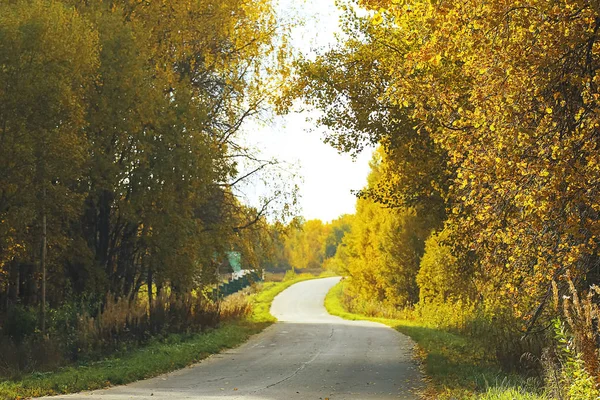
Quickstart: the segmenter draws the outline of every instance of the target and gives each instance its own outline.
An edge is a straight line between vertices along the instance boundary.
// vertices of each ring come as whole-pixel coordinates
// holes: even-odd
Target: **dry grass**
[[[553,281],[554,302],[556,309],[561,308],[565,320],[573,337],[574,345],[581,357],[589,374],[593,377],[600,383],[600,367],[598,342],[599,336],[598,327],[599,307],[595,300],[600,294],[600,288],[594,285],[590,287],[588,291],[580,296],[568,274],[565,278],[568,286],[569,296],[558,297],[558,286]],[[562,301],[562,307],[558,306]]]
[[[283,281],[285,276],[285,272],[269,272],[265,271],[265,273],[264,277],[265,282],[281,282]]]
[[[0,377],[14,378],[35,371],[49,371],[76,361],[93,361],[116,352],[121,352],[149,342],[155,338],[164,338],[171,334],[193,334],[218,326],[220,322],[240,319],[251,315],[252,307],[246,291],[228,297],[219,302],[214,302],[206,297],[192,293],[177,295],[163,293],[154,298],[150,308],[147,298],[118,298],[108,295],[102,306],[94,312],[73,310],[66,324],[58,320],[50,327],[46,336],[34,330],[16,336],[0,335]],[[36,313],[31,309],[28,313]]]
[[[247,317],[251,315],[253,310],[252,304],[249,299],[247,290],[246,291],[236,293],[225,298],[220,302],[219,315],[221,321],[227,321],[243,317]]]
[[[562,315],[554,321],[556,346],[545,350],[543,359],[545,368],[545,375],[548,388],[554,398],[574,400],[600,398],[600,350],[599,343],[600,337],[598,323],[600,314],[597,300],[600,293],[600,288],[594,285],[583,291],[578,291],[568,272],[562,279],[564,295],[561,296],[557,282],[553,282],[553,295],[555,312]]]
[[[123,384],[174,370],[198,361],[209,355],[240,344],[250,336],[259,332],[276,320],[269,313],[269,307],[274,297],[292,284],[302,280],[316,278],[311,275],[289,276],[286,281],[279,283],[272,282],[254,285],[241,293],[227,297],[218,306],[219,321],[226,321],[215,328],[202,333],[158,335],[150,338],[144,346],[129,348],[103,360],[69,365],[57,371],[40,374],[38,369],[33,373],[15,377],[11,380],[0,380],[0,400],[7,399],[34,397],[102,388],[115,384]],[[133,304],[115,299],[113,304],[109,307],[111,315],[106,317],[104,329],[114,326],[124,326],[131,322],[140,310],[145,309],[147,300]],[[168,311],[168,315],[185,315],[184,311],[200,306],[212,311],[216,303],[207,303],[193,296],[192,298],[182,298],[174,302],[163,300],[161,308]],[[123,335],[130,329],[117,328]],[[98,325],[95,318],[90,329]],[[4,359],[5,354],[1,348],[0,353]],[[29,352],[34,349],[24,346]]]

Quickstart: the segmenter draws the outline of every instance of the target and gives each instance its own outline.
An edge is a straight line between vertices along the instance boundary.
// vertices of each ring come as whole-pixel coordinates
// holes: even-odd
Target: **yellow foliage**
[[[473,300],[475,296],[475,291],[472,284],[473,272],[465,258],[459,259],[454,255],[451,245],[451,230],[447,228],[440,232],[432,235],[425,241],[425,251],[420,263],[420,268],[416,279],[419,287],[419,299],[421,303],[451,303],[461,300]]]
[[[410,103],[413,107],[411,115],[448,154],[449,167],[458,173],[450,186],[449,199],[452,210],[449,223],[456,228],[455,236],[463,249],[475,252],[479,257],[478,287],[486,302],[513,308],[516,315],[525,315],[531,312],[547,289],[552,277],[569,270],[581,275],[595,262],[598,243],[600,202],[600,159],[596,147],[600,113],[597,66],[600,61],[600,47],[596,41],[600,20],[600,9],[592,3],[574,0],[521,2],[498,0],[483,3],[477,0],[436,2],[419,0],[412,2],[377,2],[386,9],[383,27],[377,25],[377,39],[392,51],[380,59],[379,67],[391,80],[385,95],[396,104]]]

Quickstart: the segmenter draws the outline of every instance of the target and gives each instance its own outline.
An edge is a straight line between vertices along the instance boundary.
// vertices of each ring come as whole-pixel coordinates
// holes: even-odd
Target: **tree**
[[[214,283],[218,259],[233,249],[242,251],[253,267],[265,256],[251,247],[268,242],[268,218],[276,207],[282,216],[290,212],[296,191],[288,184],[277,185],[258,207],[246,207],[239,199],[239,184],[277,164],[275,160],[263,160],[240,142],[242,124],[250,117],[266,113],[288,74],[286,32],[277,22],[271,1],[212,0],[197,2],[178,0],[168,2],[43,0],[0,3],[0,142],[0,296],[3,301],[0,311],[17,302],[36,305],[39,273],[33,262],[40,258],[44,216],[48,222],[48,276],[50,300],[55,305],[77,298],[102,302],[107,295],[133,298],[142,286],[169,287],[174,294]]]
[[[71,239],[66,234],[70,224],[79,212],[82,198],[79,183],[82,167],[86,160],[87,145],[84,134],[87,89],[93,82],[98,63],[98,34],[75,10],[55,1],[13,1],[2,6],[0,17],[0,176],[0,268],[4,268],[11,260],[18,259],[30,261],[36,259],[39,263],[38,273],[29,276],[32,297],[36,290],[36,279],[40,276],[41,327],[44,331],[46,300],[46,278],[48,267],[57,268],[61,250],[67,248]],[[10,284],[20,287],[21,283],[17,279]],[[46,257],[48,247],[53,249]]]
[[[384,69],[382,61],[390,57],[390,50],[386,42],[391,30],[371,24],[370,20],[356,15],[351,7],[346,9],[343,25],[347,39],[337,48],[317,57],[315,61],[303,60],[298,63],[298,77],[288,95],[292,97],[301,96],[306,102],[322,111],[322,115],[317,122],[327,127],[330,134],[324,139],[337,149],[355,155],[366,146],[382,146],[387,161],[380,166],[380,173],[386,177],[358,194],[370,198],[381,204],[392,207],[407,207],[420,206],[427,210],[427,214],[436,214],[441,222],[445,219],[445,202],[452,171],[448,168],[446,152],[432,138],[428,130],[418,129],[419,122],[411,117],[411,109],[397,103],[386,94],[394,76]]]
[[[380,60],[382,69],[393,78],[385,94],[392,103],[409,107],[412,116],[448,154],[450,163],[457,170],[450,189],[452,201],[451,225],[457,229],[456,238],[462,248],[476,252],[480,261],[480,289],[489,307],[510,307],[517,316],[535,320],[539,304],[544,304],[549,297],[551,281],[567,271],[595,282],[598,275],[598,164],[596,148],[597,138],[597,86],[599,9],[593,2],[569,1],[552,2],[532,1],[526,3],[500,0],[484,3],[475,1],[459,2],[365,2],[372,6],[385,6],[372,20],[372,24],[384,26],[390,32],[384,42],[391,52]]]
[[[314,220],[292,222],[295,229],[291,230],[286,240],[286,252],[291,266],[296,269],[318,269],[322,268],[325,257],[323,244],[325,236],[325,226],[321,220],[316,219]]]
[[[351,278],[349,289],[352,294],[363,301],[375,300],[389,305],[401,307],[416,303],[419,299],[419,291],[416,280],[420,261],[424,251],[424,244],[432,229],[432,224],[437,223],[435,218],[425,218],[426,214],[407,207],[399,207],[389,208],[369,198],[359,198],[350,233],[346,234],[342,242],[343,250],[340,256],[344,258],[347,270]],[[376,186],[382,178],[381,169],[385,162],[380,153],[376,153],[372,162],[367,189]]]
[[[346,214],[326,225],[326,236],[324,242],[324,255],[325,259],[329,259],[335,256],[338,248],[346,234],[350,231],[353,218],[353,215]]]
[[[474,274],[466,257],[459,258],[455,256],[452,244],[453,237],[449,227],[428,237],[425,243],[425,248],[416,279],[419,290],[419,301],[423,304],[432,303],[445,304],[460,300],[476,301],[476,291],[474,285]]]

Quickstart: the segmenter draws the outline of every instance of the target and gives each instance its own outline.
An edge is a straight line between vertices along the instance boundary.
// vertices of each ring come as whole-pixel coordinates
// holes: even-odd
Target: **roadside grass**
[[[341,301],[344,282],[343,280],[330,290],[325,299],[325,307],[329,313],[349,320],[369,320],[387,325],[412,338],[417,345],[417,357],[422,361],[427,383],[427,387],[422,394],[424,398],[456,400],[463,399],[496,400],[545,400],[548,398],[539,392],[539,383],[534,380],[529,380],[517,375],[507,375],[495,364],[491,355],[486,352],[485,344],[460,335],[425,326],[417,321],[370,317],[346,311]]]
[[[268,282],[258,285],[256,293],[250,295],[252,306],[252,312],[248,317],[223,323],[218,328],[195,334],[174,334],[162,339],[155,339],[144,346],[94,362],[76,364],[52,372],[27,374],[18,380],[8,380],[0,381],[0,399],[9,400],[50,395],[73,393],[84,390],[94,390],[148,378],[186,367],[220,351],[238,346],[277,320],[268,311],[275,296],[293,284],[301,281],[322,277],[309,274],[294,275],[290,274],[282,282]]]
[[[55,372],[30,374],[17,381],[5,381],[0,383],[0,399],[16,399],[77,392],[84,390],[98,389],[113,385],[123,384],[151,377],[184,367],[207,357],[224,349],[235,347],[263,328],[260,324],[240,322],[231,322],[213,330],[201,334],[187,335],[171,335],[161,341],[156,341],[120,356],[116,355],[100,361],[67,367]]]
[[[265,271],[264,276],[264,281],[267,282],[281,282],[284,278],[286,273],[282,272],[271,272]]]

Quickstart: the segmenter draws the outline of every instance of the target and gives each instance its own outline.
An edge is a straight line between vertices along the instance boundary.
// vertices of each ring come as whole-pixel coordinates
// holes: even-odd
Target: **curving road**
[[[191,367],[151,379],[113,388],[62,397],[66,399],[89,399],[96,396],[106,400],[146,399],[238,399],[242,400],[365,399],[417,399],[411,388],[417,387],[420,381],[417,365],[412,359],[412,341],[390,328],[373,322],[349,321],[329,315],[323,305],[325,294],[341,278],[327,278],[296,283],[276,297],[270,311],[279,321],[238,348],[213,356]]]

